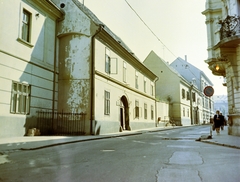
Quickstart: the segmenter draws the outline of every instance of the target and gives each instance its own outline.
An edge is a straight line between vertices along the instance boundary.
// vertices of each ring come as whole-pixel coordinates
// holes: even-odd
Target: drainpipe
[[[58,46],[57,37],[57,27],[58,23],[64,19],[64,17],[56,19],[55,24],[55,37],[54,52],[54,63],[53,78],[53,88],[52,99],[53,97],[52,106],[52,129],[54,129],[54,119],[55,103],[55,99],[56,83],[56,71],[57,55],[57,44]],[[64,11],[63,14],[65,15]]]
[[[158,125],[158,121],[157,110],[157,106],[156,93],[156,82],[160,79],[158,77],[156,78],[154,84],[155,82],[155,124],[156,128]]]
[[[90,134],[94,135],[95,134],[93,130],[93,125],[94,127],[93,123],[95,120],[95,110],[94,112],[95,104],[95,96],[94,98],[95,92],[95,86],[94,88],[95,84],[95,56],[94,58],[95,50],[95,44],[94,40],[96,36],[100,33],[104,26],[105,25],[100,24],[99,27],[99,28],[96,32],[92,37],[91,40],[92,44],[90,45],[92,45],[91,50],[92,48],[91,53],[92,62],[91,67],[91,92],[90,101],[91,105],[90,112]]]
[[[193,86],[191,83],[190,90],[190,115],[191,121],[191,125],[193,125],[193,116],[192,109],[193,111],[192,100],[192,92]]]
[[[55,94],[56,88],[55,83],[56,85],[56,69],[57,53],[57,47],[56,49],[57,43],[57,26],[58,20],[56,20],[55,23],[55,37],[54,52],[54,63],[53,78],[53,86],[52,101],[52,130],[54,134],[54,119],[55,103]]]

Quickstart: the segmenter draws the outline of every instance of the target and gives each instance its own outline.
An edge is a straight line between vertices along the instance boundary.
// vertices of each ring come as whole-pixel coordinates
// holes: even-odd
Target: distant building
[[[184,125],[201,124],[209,121],[210,117],[212,111],[206,111],[206,107],[209,109],[213,107],[213,103],[211,99],[208,99],[203,96],[202,90],[199,90],[199,84],[195,81],[203,75],[204,79],[201,80],[207,80],[211,85],[211,83],[203,74],[199,74],[196,80],[190,80],[186,79],[175,69],[166,62],[159,57],[155,52],[151,51],[145,60],[144,59],[144,64],[158,76],[159,78],[156,83],[156,98],[160,100],[167,100],[169,103],[169,117],[175,121],[179,125]],[[178,65],[179,64],[175,61],[173,65]],[[191,68],[185,68],[189,70]],[[186,66],[186,63],[183,64]]]
[[[203,122],[208,122],[210,118],[215,114],[213,105],[214,106],[213,102],[214,102],[212,97],[208,97],[204,95],[204,89],[208,86],[213,86],[213,84],[209,78],[205,75],[205,73],[193,65],[188,62],[187,61],[187,56],[186,56],[184,61],[183,59],[179,57],[170,64],[170,66],[176,70],[180,75],[190,83],[195,84],[198,91],[199,96],[197,99],[197,104],[194,109],[193,114],[194,112],[194,115],[198,114]],[[198,111],[197,111],[200,107],[202,109]]]
[[[229,135],[233,135],[240,136],[240,71],[240,25],[240,0],[206,0],[205,10],[201,13],[206,16],[206,20],[208,47],[207,46],[208,53],[208,57],[205,61],[214,75],[226,77],[226,82],[222,85],[227,86],[228,100],[228,120],[229,124],[228,131]]]

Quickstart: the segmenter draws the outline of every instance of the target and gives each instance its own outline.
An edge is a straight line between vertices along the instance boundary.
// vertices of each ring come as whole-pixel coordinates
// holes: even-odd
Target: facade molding
[[[0,52],[4,54],[8,55],[15,58],[28,63],[28,64],[32,64],[33,65],[41,68],[51,72],[54,73],[54,68],[49,65],[43,66],[42,64],[44,63],[40,64],[36,63],[31,61],[29,61],[25,59],[20,57],[13,54],[0,49]],[[58,74],[58,71],[55,71],[56,74]]]
[[[101,42],[101,40],[104,40],[104,44],[105,43],[114,50],[118,51],[119,55],[125,59],[126,61],[127,62],[138,69],[139,72],[143,72],[145,75],[149,77],[149,79],[153,80],[153,81],[157,79],[157,76],[147,68],[146,68],[142,62],[141,62],[132,54],[121,45],[121,42],[117,42],[114,38],[105,31],[105,29],[103,29],[97,36]]]
[[[123,87],[139,94],[145,97],[147,97],[155,101],[157,100],[153,97],[149,96],[149,95],[142,92],[129,86],[128,85],[127,83],[125,84],[117,80],[110,77],[111,76],[107,76],[107,75],[102,73],[102,72],[95,70],[95,74],[105,79],[110,81]]]

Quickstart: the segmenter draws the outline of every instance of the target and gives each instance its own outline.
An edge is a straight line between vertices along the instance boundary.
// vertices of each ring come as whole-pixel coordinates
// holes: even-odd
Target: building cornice
[[[95,74],[103,78],[112,82],[125,88],[132,91],[144,96],[149,98],[155,101],[155,98],[150,96],[150,95],[147,94],[140,91],[129,86],[128,84],[124,83],[121,82],[113,78],[112,78],[109,76],[99,71],[95,70]]]
[[[131,53],[122,46],[120,40],[119,42],[115,39],[104,29],[98,34],[97,38],[102,42],[111,48],[115,51],[126,61],[134,67],[141,73],[142,73],[146,76],[153,81],[155,81],[157,78],[157,76],[152,72],[141,62],[135,57],[133,53]]]
[[[218,12],[221,12],[222,10],[222,8],[213,9],[209,8],[205,10],[201,13],[204,15],[210,14]]]
[[[34,4],[35,5],[33,6],[38,5],[36,6],[42,9],[50,14],[55,17],[60,19],[65,14],[63,10],[62,10],[58,7],[50,0],[27,0],[30,4]]]
[[[1,53],[5,54],[14,58],[22,61],[27,63],[41,68],[48,71],[53,72],[54,72],[54,70],[53,66],[46,64],[47,65],[42,65],[46,63],[44,63],[38,64],[37,62],[29,61],[25,59],[15,55],[6,51],[0,49],[0,53]],[[58,74],[58,71],[55,72]]]

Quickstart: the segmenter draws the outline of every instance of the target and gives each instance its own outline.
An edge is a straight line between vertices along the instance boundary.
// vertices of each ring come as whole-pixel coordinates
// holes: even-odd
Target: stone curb
[[[231,148],[240,149],[240,147],[238,146],[231,145],[227,144],[217,143],[219,142],[214,142],[207,140],[201,140],[201,142],[205,143],[212,144],[220,146],[230,147]]]
[[[62,142],[51,144],[48,145],[48,144],[38,147],[28,148],[21,148],[17,150],[36,150],[46,148],[52,147],[60,145],[64,145],[69,144],[82,142],[89,141],[100,140],[104,139],[115,138],[125,136],[130,136],[144,134],[142,133],[155,132],[164,131],[174,129],[180,128],[181,127],[173,127],[169,128],[160,128],[152,130],[132,131],[134,132],[129,133],[125,133],[113,134],[108,136],[106,135],[102,135],[91,138],[85,139],[76,140],[72,141]],[[190,127],[188,126],[182,126],[181,128],[186,127]]]

